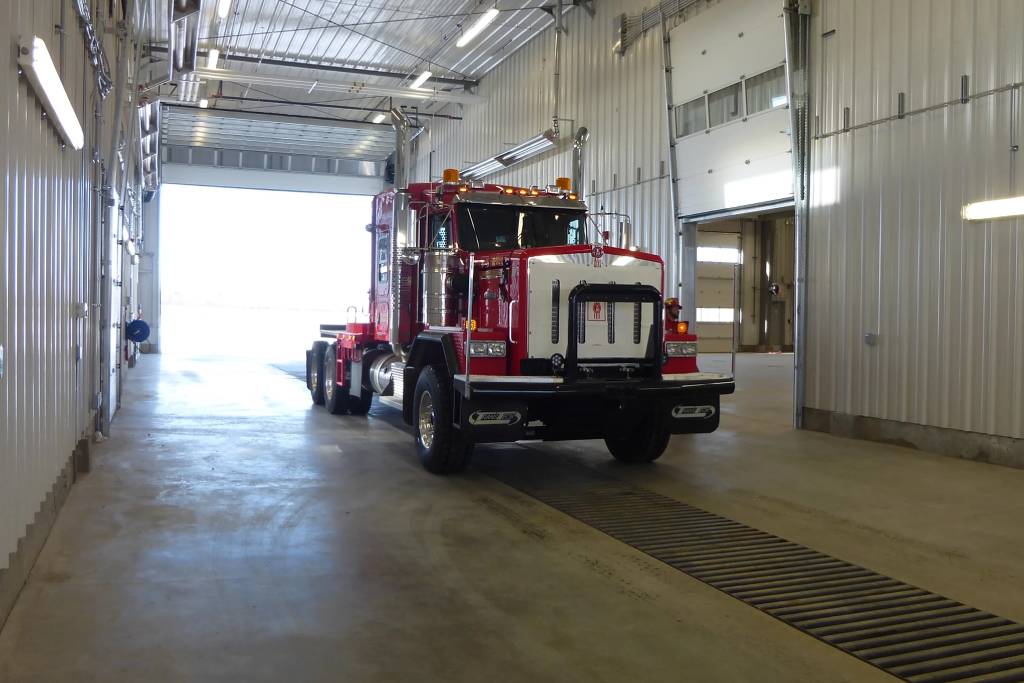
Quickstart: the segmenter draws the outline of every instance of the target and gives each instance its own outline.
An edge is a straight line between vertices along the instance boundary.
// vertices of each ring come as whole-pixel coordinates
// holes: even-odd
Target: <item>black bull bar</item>
[[[581,283],[572,289],[568,298],[568,338],[565,358],[564,381],[569,384],[580,378],[578,350],[581,326],[585,324],[585,304],[592,302],[623,303],[653,303],[654,307],[645,356],[639,360],[639,375],[657,381],[661,381],[663,325],[660,317],[662,297],[658,289],[650,285],[632,285],[604,283]]]

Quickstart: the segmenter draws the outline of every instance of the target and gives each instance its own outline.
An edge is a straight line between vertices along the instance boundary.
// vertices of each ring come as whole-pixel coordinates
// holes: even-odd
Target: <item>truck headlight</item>
[[[665,352],[668,357],[684,357],[697,355],[697,342],[666,342],[665,347]]]
[[[504,357],[506,354],[506,343],[503,341],[470,341],[470,355],[484,357]]]

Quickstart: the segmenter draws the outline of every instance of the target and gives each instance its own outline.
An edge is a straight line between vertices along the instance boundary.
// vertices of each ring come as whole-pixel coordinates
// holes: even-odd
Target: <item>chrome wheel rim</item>
[[[418,415],[418,421],[419,439],[421,444],[425,449],[429,450],[432,446],[434,440],[435,424],[435,415],[433,407],[433,402],[430,393],[425,391],[421,394]]]

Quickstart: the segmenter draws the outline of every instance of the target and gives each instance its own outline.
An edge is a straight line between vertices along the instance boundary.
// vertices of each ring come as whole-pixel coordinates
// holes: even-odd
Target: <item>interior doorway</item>
[[[345,323],[347,318],[366,313],[370,272],[370,236],[364,227],[370,221],[372,197],[179,185],[163,185],[160,200],[161,352],[168,354],[196,356],[228,356],[279,364],[304,363],[304,351],[317,336],[319,323]]]
[[[791,211],[703,223],[698,226],[697,249],[696,331],[701,341],[701,350],[709,352],[792,352],[794,343],[795,301],[795,218]]]

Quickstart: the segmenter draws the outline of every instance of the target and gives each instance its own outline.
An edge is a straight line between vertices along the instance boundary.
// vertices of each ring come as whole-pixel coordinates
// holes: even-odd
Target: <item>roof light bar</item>
[[[64,140],[76,150],[80,150],[84,145],[84,134],[79,120],[51,58],[44,41],[36,35],[19,38],[18,62],[27,76],[49,117],[55,124]]]
[[[415,79],[409,87],[412,89],[420,89],[425,82],[433,76],[432,72],[428,70],[425,70]]]
[[[961,214],[964,220],[979,221],[1005,218],[1024,215],[1024,196],[1017,196],[1008,198],[970,203],[963,206]]]
[[[472,165],[459,171],[464,178],[477,179],[520,163],[538,155],[554,147],[557,141],[557,135],[550,129],[545,132],[531,138],[493,157]]]
[[[474,40],[498,15],[500,11],[495,7],[492,8],[483,13],[473,25],[463,33],[456,43],[456,47],[464,47]]]

